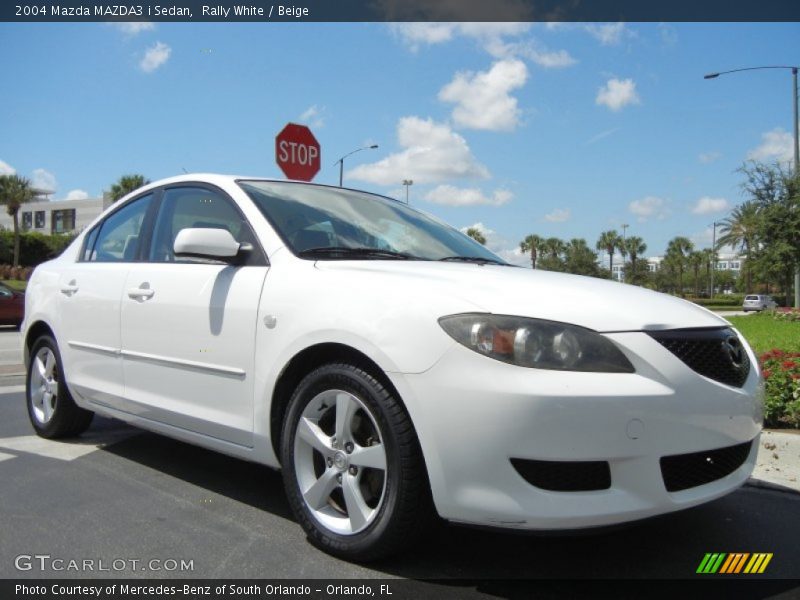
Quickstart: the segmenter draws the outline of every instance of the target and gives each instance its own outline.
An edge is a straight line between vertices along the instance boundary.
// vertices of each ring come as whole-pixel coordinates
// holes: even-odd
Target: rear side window
[[[101,225],[92,246],[87,245],[84,254],[84,259],[93,262],[131,262],[137,259],[139,248],[141,227],[153,198],[152,193],[134,201],[109,216]]]

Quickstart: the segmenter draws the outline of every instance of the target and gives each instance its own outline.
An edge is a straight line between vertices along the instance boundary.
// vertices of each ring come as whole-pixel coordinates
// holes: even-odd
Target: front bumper
[[[755,359],[748,347],[752,369],[743,387],[737,389],[696,374],[656,341],[642,332],[607,334],[637,368],[634,374],[614,374],[561,372],[521,368],[495,361],[455,344],[432,369],[420,374],[390,374],[415,423],[428,469],[434,500],[439,514],[448,520],[479,525],[525,529],[573,529],[607,525],[640,519],[693,506],[727,494],[746,481],[755,463],[762,417],[762,389]],[[667,491],[659,460],[665,457],[725,448],[753,441],[742,465],[717,480],[678,491]],[[609,488],[586,491],[551,491],[532,485],[513,467],[511,459],[542,461],[607,462],[610,475]]]

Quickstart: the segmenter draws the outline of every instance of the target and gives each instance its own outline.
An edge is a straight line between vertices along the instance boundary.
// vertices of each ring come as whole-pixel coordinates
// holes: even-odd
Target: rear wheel
[[[51,439],[78,435],[89,427],[94,413],[78,407],[75,403],[64,380],[61,359],[57,344],[51,336],[45,335],[37,339],[32,348],[28,368],[26,383],[26,398],[29,417],[32,425],[39,436]]]
[[[356,366],[345,364],[331,364],[320,367],[304,378],[293,394],[284,424],[281,448],[284,483],[292,510],[312,543],[329,553],[351,560],[375,560],[400,550],[423,532],[432,512],[426,473],[416,434],[405,409],[386,387],[370,373]]]

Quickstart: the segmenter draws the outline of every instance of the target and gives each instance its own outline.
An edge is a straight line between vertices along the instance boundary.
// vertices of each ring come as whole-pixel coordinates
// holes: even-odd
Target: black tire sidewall
[[[49,335],[43,335],[34,342],[30,355],[28,367],[26,371],[26,403],[30,421],[39,436],[47,438],[58,437],[61,433],[67,419],[72,416],[67,413],[71,411],[82,410],[76,406],[69,392],[63,373],[62,360],[58,346],[54,339]],[[43,424],[36,419],[33,409],[31,394],[31,374],[37,353],[45,347],[52,351],[56,359],[55,371],[57,376],[58,390],[53,414],[48,422]]]
[[[303,379],[293,394],[284,422],[281,444],[281,458],[284,483],[289,502],[295,515],[313,543],[324,550],[344,557],[362,560],[382,554],[379,542],[393,525],[392,518],[399,498],[402,460],[399,443],[395,435],[394,425],[382,402],[382,396],[390,394],[377,380],[363,370],[342,364],[332,364],[318,368]],[[386,451],[387,468],[384,496],[378,515],[364,531],[350,535],[338,534],[327,529],[315,519],[302,497],[297,480],[294,463],[294,446],[297,423],[308,403],[321,392],[333,389],[339,389],[353,394],[367,407],[378,426],[380,435]]]

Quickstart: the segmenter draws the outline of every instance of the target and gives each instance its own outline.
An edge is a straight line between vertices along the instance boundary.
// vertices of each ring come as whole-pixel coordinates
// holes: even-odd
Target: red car
[[[17,291],[0,282],[0,325],[12,325],[19,329],[22,322],[24,313],[25,297],[24,292]]]

